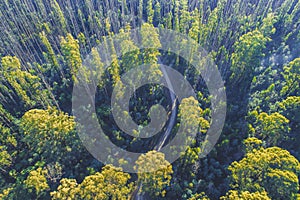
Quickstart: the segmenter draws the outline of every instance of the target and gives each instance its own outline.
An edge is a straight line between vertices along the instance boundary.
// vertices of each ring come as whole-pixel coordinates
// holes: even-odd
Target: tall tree
[[[245,191],[239,192],[235,190],[230,190],[226,195],[226,196],[221,197],[221,200],[271,200],[271,198],[269,198],[267,193],[265,191],[261,192],[256,192],[250,193],[249,191]]]
[[[42,168],[39,168],[35,170],[32,170],[29,174],[27,178],[24,182],[30,193],[34,193],[36,194],[36,198],[42,198],[45,193],[46,190],[50,189],[49,186],[47,182],[46,176],[47,170],[43,170]],[[32,191],[33,189],[34,191],[34,192]]]
[[[61,49],[65,59],[66,63],[70,70],[73,81],[76,81],[76,75],[78,71],[82,64],[81,54],[80,53],[79,44],[78,40],[74,39],[74,37],[70,34],[66,34],[68,35],[64,38],[65,37],[61,37]]]
[[[147,0],[147,23],[151,24],[153,23],[154,13],[153,4],[152,0]]]
[[[232,87],[237,87],[237,85],[243,83],[243,85],[238,87],[240,91],[240,95],[244,95],[249,88],[254,75],[254,71],[258,66],[259,68],[260,60],[264,55],[263,51],[266,47],[266,43],[271,39],[267,37],[265,37],[259,30],[255,30],[242,35],[239,39],[234,45],[234,52],[231,57],[231,68],[232,72],[231,79],[232,83],[231,84]]]
[[[172,165],[166,160],[165,159],[164,154],[159,152],[154,151],[150,151],[150,152],[140,156],[136,162],[135,170],[138,172],[138,184],[141,183],[142,187],[140,190],[140,192],[149,194],[152,198],[156,198],[160,196],[164,197],[166,193],[165,189],[170,183],[172,172],[173,174]]]
[[[78,152],[80,152],[81,147],[78,136],[75,131],[75,124],[74,117],[71,117],[64,113],[54,108],[49,107],[47,110],[43,110],[35,109],[29,111],[25,113],[21,120],[20,125],[20,131],[23,135],[23,140],[27,145],[29,155],[32,154],[38,154],[42,160],[46,160],[50,163],[51,162],[58,162],[70,165],[72,160],[75,162]]]
[[[154,9],[154,13],[153,24],[156,25],[161,24],[161,20],[163,17],[161,15],[161,5],[159,1],[158,0],[155,4]]]
[[[162,73],[158,64],[158,56],[160,56],[159,48],[161,48],[161,44],[160,42],[158,30],[154,28],[155,27],[151,24],[146,23],[142,25],[141,30],[142,45],[147,48],[146,48],[142,50],[142,60],[144,64],[149,64],[149,68],[148,69],[145,73],[148,75],[150,80],[157,79],[161,77]],[[147,47],[152,47],[150,48]]]
[[[129,174],[122,172],[122,168],[117,168],[110,165],[106,165],[108,166],[103,167],[101,172],[98,172],[92,175],[86,176],[80,185],[75,179],[63,179],[59,182],[62,184],[58,186],[57,191],[51,192],[52,199],[88,199],[86,200],[99,199],[107,200],[111,199],[115,200],[117,199],[124,200],[128,199],[133,187],[132,183],[128,183],[130,176]]]
[[[44,90],[43,86],[40,82],[40,78],[39,77],[28,72],[22,70],[20,62],[18,57],[7,56],[2,58],[1,62],[2,66],[1,73],[5,78],[12,89],[20,99],[19,105],[15,105],[20,111],[24,110],[29,109],[36,106],[45,106],[50,105],[50,100],[49,93],[45,90]],[[22,104],[25,106],[20,106]]]
[[[298,160],[289,153],[289,152],[278,147],[272,147],[270,148],[259,148],[247,153],[242,160],[233,162],[228,168],[231,172],[231,187],[236,190],[240,193],[248,191],[251,193],[260,192],[266,191],[271,199],[296,199],[299,188],[299,184],[298,177],[300,170],[300,165]]]
[[[283,76],[285,80],[285,84],[282,89],[281,91],[281,95],[285,96],[283,97],[292,96],[300,96],[300,58],[297,58],[292,61],[286,66],[284,68]]]
[[[286,140],[290,131],[289,125],[289,121],[287,118],[280,114],[276,112],[269,115],[268,114],[263,112],[259,114],[255,111],[251,112],[251,116],[255,118],[255,121],[252,126],[250,123],[250,130],[254,136],[255,136],[263,140],[267,143],[267,146],[271,146],[278,145],[285,140]]]
[[[45,56],[48,61],[56,68],[60,67],[59,66],[55,53],[47,37],[45,32],[41,32],[39,35],[40,38],[42,42],[45,46],[47,50],[47,53],[45,53]]]

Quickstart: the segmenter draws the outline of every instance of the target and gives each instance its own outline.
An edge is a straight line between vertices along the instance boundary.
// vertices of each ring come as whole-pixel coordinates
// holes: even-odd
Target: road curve
[[[166,72],[165,68],[160,65],[160,68],[167,83],[169,90],[172,103],[171,114],[169,122],[165,132],[161,138],[158,143],[154,148],[155,149],[153,150],[160,151],[163,146],[170,135],[176,121],[177,110],[176,107],[176,97],[174,93],[171,91],[175,91],[174,90],[167,72]],[[139,192],[140,188],[142,187],[142,183],[140,183],[135,190],[132,195],[130,199],[133,200],[145,200],[144,195]],[[162,63],[159,57],[158,62],[159,64],[163,64]]]

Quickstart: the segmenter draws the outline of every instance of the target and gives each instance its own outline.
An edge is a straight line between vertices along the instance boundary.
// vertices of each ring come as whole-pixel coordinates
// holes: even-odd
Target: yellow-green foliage
[[[288,134],[290,130],[289,125],[289,120],[284,116],[276,112],[271,114],[270,115],[264,112],[258,114],[257,111],[253,111],[251,114],[256,120],[253,125],[250,125],[250,128],[256,137],[261,138],[261,139],[266,141],[268,145],[277,145],[280,140],[281,142],[281,139],[286,139],[287,135]]]
[[[120,64],[116,52],[113,39],[111,37],[107,39],[105,37],[104,39],[104,43],[106,46],[106,51],[110,53],[110,56],[111,62],[107,69],[111,76],[113,85],[114,86],[121,80],[120,75]]]
[[[60,181],[60,185],[58,187],[56,191],[50,193],[52,197],[53,200],[65,200],[78,199],[79,197],[80,188],[79,188],[77,183],[75,179],[69,179],[65,178]]]
[[[292,123],[293,121],[295,125],[300,124],[300,111],[299,113],[300,107],[300,96],[291,96],[286,99],[278,104],[280,109],[282,110],[282,114],[286,116]]]
[[[51,64],[55,67],[59,67],[59,65],[55,54],[50,42],[49,41],[46,34],[44,33],[46,32],[41,32],[39,35],[40,38],[42,42],[45,46],[48,52],[46,53],[48,53],[46,57],[47,60],[48,58],[48,62],[49,60]]]
[[[2,66],[2,73],[5,78],[9,84],[13,87],[18,96],[24,101],[25,106],[29,107],[30,108],[34,106],[38,103],[44,105],[48,105],[47,100],[48,98],[47,93],[43,88],[40,82],[40,78],[38,76],[32,75],[32,74],[22,70],[20,62],[18,58],[14,56],[15,57],[9,56],[7,56],[2,58],[1,62]]]
[[[243,143],[244,143],[245,147],[247,153],[250,152],[255,149],[258,149],[263,146],[263,142],[260,140],[254,137],[250,137],[250,138],[245,139]]]
[[[281,95],[287,95],[285,96],[296,95],[300,95],[299,89],[300,85],[299,86],[300,80],[300,58],[296,58],[295,60],[291,61],[288,65],[284,67],[284,71],[282,74],[285,80],[285,85],[282,89],[281,91]]]
[[[54,12],[54,16],[56,16],[60,26],[58,27],[61,28],[63,32],[66,32],[67,23],[65,18],[64,15],[64,14],[59,4],[56,0],[54,0],[50,2],[51,7],[52,7]]]
[[[122,57],[122,67],[126,73],[129,69],[133,69],[135,66],[139,66],[140,65],[140,61],[139,57],[140,55],[140,51],[139,49],[130,38],[130,34],[129,29],[130,31],[130,26],[127,28],[126,26],[126,30],[121,29],[120,32],[121,33],[119,37],[120,37]]]
[[[5,167],[7,167],[11,165],[12,163],[12,159],[8,152],[6,151],[4,146],[0,146],[0,169],[4,170],[2,169]]]
[[[124,173],[121,168],[117,168],[110,165],[108,165],[102,168],[101,173],[97,173],[93,175],[86,177],[80,185],[80,192],[81,198],[86,199],[94,199],[93,196],[97,196],[96,200],[97,199],[103,199],[124,200],[128,199],[129,195],[132,190],[132,184],[127,184],[130,177],[129,173]]]
[[[47,171],[48,170],[44,170],[41,168],[39,168],[30,172],[27,178],[24,182],[26,186],[29,190],[34,189],[35,189],[36,194],[38,195],[42,192],[48,189],[49,189],[49,185],[48,185],[46,177]]]
[[[144,64],[149,64],[148,70],[144,73],[148,75],[150,80],[159,80],[159,78],[163,75],[160,69],[160,66],[157,64],[158,60],[158,56],[160,56],[160,53],[158,49],[161,48],[161,43],[160,43],[158,30],[154,28],[154,26],[147,23],[146,23],[142,25],[141,29],[142,45],[145,47],[152,47],[143,49],[142,53],[143,61]]]
[[[278,21],[278,17],[273,13],[268,13],[266,17],[262,20],[263,22],[260,28],[260,29],[264,36],[265,35],[270,36],[276,32],[276,27],[275,29],[274,24]]]
[[[187,130],[191,132],[196,132],[199,127],[201,132],[205,133],[209,127],[209,122],[202,117],[203,113],[203,111],[200,107],[198,102],[194,97],[190,97],[188,98],[184,98],[181,102],[179,108],[179,117],[184,121],[181,121],[182,125],[188,127],[193,127],[198,128],[196,129],[191,130]]]
[[[81,56],[79,48],[79,44],[78,40],[74,39],[72,35],[70,34],[66,34],[68,35],[64,38],[65,37],[61,37],[61,44],[60,42],[62,52],[67,63],[70,68],[72,75],[72,77],[74,81],[76,80],[75,77],[78,71],[82,64]]]
[[[13,56],[6,56],[2,58],[2,64],[1,62],[3,69],[3,70],[8,72],[11,71],[20,70],[21,68],[21,64],[19,60],[16,56],[12,57]]]
[[[102,87],[104,84],[103,76],[104,72],[104,65],[101,60],[101,58],[99,54],[99,53],[96,48],[92,48],[91,52],[92,58],[92,63],[91,63],[95,69],[93,72],[93,77],[95,77],[100,81],[96,84],[100,87]]]
[[[269,38],[264,36],[258,29],[255,30],[247,33],[241,36],[238,41],[235,42],[234,46],[234,50],[235,50],[231,57],[232,63],[231,70],[232,68],[233,73],[231,77],[231,79],[235,81],[233,82],[238,82],[245,78],[249,77],[253,73],[253,69],[259,64],[259,60],[263,55],[262,50],[265,48],[266,42],[270,40]]]
[[[184,152],[184,157],[181,159],[185,166],[188,162],[189,163],[188,165],[192,164],[194,159],[190,160],[191,156],[196,157],[194,156],[199,156],[195,154],[201,153],[199,148],[188,148],[188,147],[191,143],[196,141],[197,133],[199,132],[205,134],[210,125],[208,121],[202,117],[203,115],[203,111],[200,107],[198,102],[195,98],[191,96],[191,97],[183,99],[180,104],[179,107],[178,117],[180,118],[180,129],[186,131],[177,137],[181,137],[182,145],[183,146],[173,146],[173,152],[175,153],[180,152]]]
[[[231,172],[231,187],[239,192],[244,191],[254,192],[258,191],[261,192],[265,190],[269,195],[273,199],[295,199],[299,188],[298,177],[300,170],[300,165],[298,160],[289,153],[289,152],[278,147],[272,147],[267,149],[261,148],[253,150],[245,155],[245,156],[242,160],[233,162],[228,168]]]
[[[198,193],[194,195],[194,196],[189,198],[188,200],[210,200],[208,196],[203,192],[199,194]]]
[[[113,54],[112,56],[111,54],[112,62],[109,68],[108,69],[108,70],[110,73],[112,77],[113,85],[114,85],[119,81],[121,80],[120,75],[120,69],[119,62],[117,56],[118,55]]]
[[[280,103],[279,102],[279,107],[284,110],[286,110],[290,108],[291,107],[296,106],[300,106],[300,96],[291,96],[289,97],[285,100]]]
[[[147,22],[151,24],[153,23],[154,13],[153,7],[153,3],[152,0],[148,0],[147,3]]]
[[[0,198],[1,200],[10,199],[8,197],[10,193],[10,192],[14,189],[10,187],[10,188],[3,189],[2,192],[1,194],[0,192]]]
[[[255,192],[251,193],[248,191],[244,191],[240,192],[235,190],[231,190],[226,194],[227,195],[220,198],[222,200],[270,200],[272,199],[268,197],[267,192],[264,191],[260,192]]]
[[[11,130],[10,129],[6,127],[0,122],[0,144],[9,145],[13,145],[11,146],[16,147],[17,145],[17,141],[15,137],[11,134]]]
[[[21,120],[20,126],[20,130],[24,135],[23,141],[26,142],[30,150],[40,154],[45,158],[51,158],[56,160],[65,159],[67,154],[73,150],[78,150],[78,143],[76,142],[75,123],[74,118],[69,116],[63,112],[59,111],[55,108],[48,107],[47,110],[34,109],[29,111],[24,114]]]
[[[96,199],[107,200],[124,200],[128,199],[131,193],[133,188],[133,184],[128,184],[128,180],[130,179],[130,175],[121,171],[123,169],[114,167],[112,165],[108,165],[103,167],[102,171],[86,177],[81,184],[78,184],[75,179],[62,179],[61,184],[57,189],[57,191],[51,192],[52,199],[81,199],[92,200]]]
[[[200,150],[201,152],[200,147],[195,147],[193,148],[188,146],[186,150],[180,158],[179,160],[180,166],[181,169],[185,171],[185,173],[180,173],[180,175],[186,177],[187,180],[195,176],[195,171],[194,173],[193,167],[198,160],[199,158]]]
[[[13,117],[5,110],[1,104],[0,105],[0,169],[5,172],[5,168],[10,167],[12,163],[12,159],[11,155],[15,155],[14,154],[11,150],[16,148],[17,146],[17,141],[13,132],[9,127],[13,120]]]
[[[156,151],[151,151],[147,153],[140,156],[136,162],[135,170],[138,172],[138,182],[143,184],[142,185],[141,192],[146,192],[150,194],[153,198],[156,196],[160,196],[164,197],[166,193],[165,188],[165,187],[169,185],[171,180],[171,176],[173,173],[172,166],[165,158],[164,154]]]
[[[184,125],[188,126],[186,127],[195,126],[199,126],[200,119],[202,111],[202,110],[199,106],[197,101],[194,97],[190,97],[182,100],[179,107],[179,115],[184,122],[183,126]]]
[[[8,112],[3,108],[2,104],[0,104],[0,118],[2,123],[5,124],[9,124],[13,122],[14,121],[14,117]]]

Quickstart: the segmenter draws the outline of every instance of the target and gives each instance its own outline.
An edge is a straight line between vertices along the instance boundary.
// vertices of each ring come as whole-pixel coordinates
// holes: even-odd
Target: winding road
[[[175,91],[174,90],[167,72],[165,68],[164,68],[160,59],[158,59],[158,63],[160,64],[160,68],[167,83],[169,90],[172,103],[171,114],[168,125],[164,133],[160,139],[158,143],[154,148],[154,150],[159,151],[160,151],[163,146],[170,135],[176,121],[177,110],[176,107],[176,97],[174,93],[171,91]],[[145,198],[143,194],[139,192],[142,186],[142,183],[140,183],[137,187],[133,193],[131,197],[131,200],[144,200]]]
[[[163,75],[167,83],[169,90],[172,103],[171,114],[169,122],[165,132],[161,138],[159,142],[155,147],[154,150],[159,151],[160,151],[163,146],[165,143],[167,139],[171,133],[171,131],[174,126],[176,119],[177,112],[176,105],[176,97],[172,91],[174,91],[174,90],[168,75],[164,67],[161,66],[161,70],[163,73]]]

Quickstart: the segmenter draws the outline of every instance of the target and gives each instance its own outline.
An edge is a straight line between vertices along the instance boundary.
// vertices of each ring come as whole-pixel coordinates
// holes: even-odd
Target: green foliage
[[[278,16],[275,15],[277,14],[272,13],[268,13],[266,17],[262,20],[262,24],[260,28],[260,29],[264,36],[270,36],[276,32],[276,27],[275,29],[274,25],[278,20]]]
[[[161,13],[161,5],[159,1],[158,0],[155,4],[154,9],[154,16],[153,23],[156,24],[160,24],[162,18]]]
[[[178,114],[181,119],[185,121],[181,123],[183,124],[181,125],[188,127],[194,127],[199,128],[196,126],[199,126],[201,118],[202,111],[203,110],[199,107],[198,102],[194,97],[190,97],[182,100],[180,105],[179,108],[179,114]],[[197,130],[196,128],[195,130],[191,130],[191,131],[196,132]]]
[[[2,66],[4,71],[6,71],[6,72],[19,70],[21,69],[21,65],[19,60],[15,55],[14,57],[10,56],[5,56],[7,57],[3,57],[1,61]]]
[[[263,50],[266,48],[266,43],[271,39],[264,36],[258,29],[247,33],[241,36],[238,41],[235,42],[234,47],[234,52],[231,57],[231,68],[232,72],[231,79],[234,83],[241,83],[239,82],[244,81],[247,83],[252,80],[254,71],[258,66],[259,68],[260,58],[264,56]]]
[[[60,6],[56,0],[52,0],[50,4],[53,9],[53,11],[52,15],[55,17],[59,24],[62,31],[65,32],[67,27],[67,23],[62,10]]]
[[[112,61],[111,65],[108,69],[108,70],[110,73],[112,77],[113,85],[114,86],[115,86],[117,82],[121,80],[120,75],[120,68],[117,56],[114,53],[112,56]]]
[[[300,64],[299,55],[300,27],[299,15],[300,3],[294,0],[244,1],[240,0],[196,1],[181,0],[167,1],[158,0],[78,1],[6,0],[0,3],[1,36],[0,41],[1,63],[0,74],[0,177],[1,199],[49,199],[53,187],[58,189],[52,193],[52,199],[128,199],[134,185],[140,185],[143,198],[161,199],[217,199],[226,193],[229,186],[226,167],[232,162],[231,171],[232,188],[223,199],[296,199],[298,188],[298,165],[294,158],[284,150],[274,148],[264,149],[269,146],[279,146],[287,149],[298,158],[300,157],[299,74]],[[199,95],[199,103],[191,97],[184,99],[176,109],[179,115],[167,141],[173,137],[179,126],[190,127],[182,136],[192,142],[180,159],[171,165],[157,152],[152,152],[149,161],[145,156],[140,158],[135,169],[154,168],[154,163],[169,166],[157,172],[140,174],[132,178],[118,168],[107,166],[100,172],[95,173],[102,165],[83,150],[76,133],[74,119],[71,115],[71,103],[72,85],[78,72],[84,75],[87,83],[98,87],[95,102],[99,121],[108,137],[115,143],[125,149],[136,152],[145,147],[153,149],[162,134],[146,139],[133,138],[119,130],[112,117],[109,98],[116,83],[120,82],[119,100],[126,95],[123,83],[119,81],[122,74],[142,64],[148,64],[147,71],[134,78],[149,77],[158,81],[163,76],[158,63],[169,65],[180,72],[191,84]],[[199,159],[204,144],[211,145],[205,140],[207,130],[210,126],[209,121],[211,101],[202,97],[209,96],[206,85],[192,65],[175,53],[185,50],[180,47],[188,40],[178,41],[178,51],[173,53],[162,51],[159,33],[155,27],[163,27],[180,32],[199,42],[215,61],[225,83],[228,100],[227,118],[222,135],[221,141],[205,159]],[[145,90],[137,90],[130,101],[130,111],[120,113],[120,121],[126,124],[131,117],[141,126],[146,125],[153,114],[160,115],[153,105],[160,104],[169,111],[168,98],[161,86],[151,86]],[[95,47],[104,41],[113,62],[106,68],[101,50]],[[92,70],[82,68],[83,58],[90,54]],[[145,48],[139,49],[130,37],[136,37]],[[130,34],[130,29],[141,28],[141,35]],[[113,42],[113,36],[120,33],[123,38],[118,38],[121,43]],[[92,82],[88,75],[102,79],[99,83]],[[233,162],[242,156],[243,148],[247,155],[240,161]],[[115,48],[119,48],[123,54],[117,57]],[[178,154],[178,147],[172,147],[173,153]],[[140,130],[132,130],[137,137]],[[191,58],[197,52],[192,51]],[[127,164],[121,158],[120,163]],[[57,185],[62,176],[61,185]]]
[[[183,180],[190,180],[190,179],[195,177],[195,173],[193,169],[193,168],[198,160],[199,159],[200,149],[199,147],[197,148],[186,147],[188,148],[179,160],[180,163],[178,167],[177,177],[179,177]],[[186,173],[182,173],[182,170],[186,171],[184,172]]]
[[[116,53],[115,49],[114,44],[111,37],[108,39],[104,39],[104,42],[106,46],[108,52],[110,52],[111,56],[111,62],[107,69],[111,76],[112,80],[113,87],[114,86],[121,80],[120,75],[120,64],[117,56]]]

